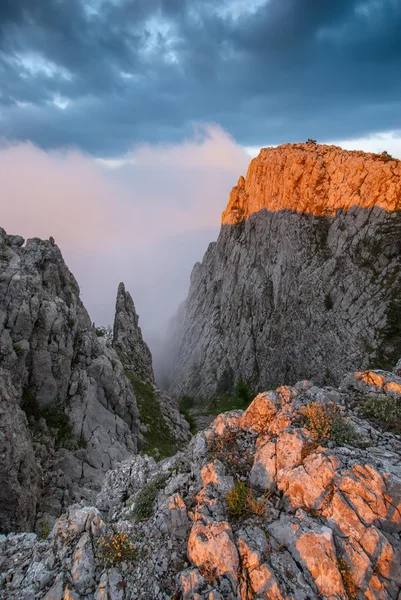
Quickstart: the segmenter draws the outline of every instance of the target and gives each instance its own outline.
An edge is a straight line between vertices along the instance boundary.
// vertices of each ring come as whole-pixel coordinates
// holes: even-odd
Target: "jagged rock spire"
[[[136,312],[134,303],[130,294],[125,289],[124,283],[121,282],[118,287],[114,325],[113,340],[113,345],[120,356],[125,366],[135,375],[141,380],[154,382],[154,376],[152,364],[152,356],[149,348],[143,339],[141,330],[138,324],[139,317]]]

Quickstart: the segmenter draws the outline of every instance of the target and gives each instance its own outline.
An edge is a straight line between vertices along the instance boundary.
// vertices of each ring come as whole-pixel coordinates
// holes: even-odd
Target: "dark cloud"
[[[4,0],[0,4],[0,124],[4,136],[32,140],[43,147],[77,145],[93,153],[110,155],[122,152],[136,142],[180,139],[187,134],[192,121],[218,122],[244,144],[257,145],[316,137],[320,140],[361,135],[376,131],[401,128],[401,1],[394,0],[267,0],[264,4],[255,0],[228,0],[217,2],[209,0]]]

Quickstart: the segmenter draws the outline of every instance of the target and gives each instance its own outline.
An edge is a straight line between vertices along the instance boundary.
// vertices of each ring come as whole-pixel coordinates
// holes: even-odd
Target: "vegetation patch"
[[[171,473],[166,474],[162,473],[155,477],[142,488],[137,494],[133,511],[134,520],[141,521],[146,520],[152,517],[154,513],[154,508],[159,490],[163,488]]]
[[[227,493],[226,498],[228,514],[233,517],[241,517],[253,514],[259,515],[263,515],[265,512],[269,496],[269,494],[265,494],[260,499],[256,497],[252,489],[247,486],[245,482],[237,479],[231,491]]]
[[[333,402],[326,404],[322,404],[314,401],[313,403],[302,408],[302,414],[306,428],[309,430],[315,443],[319,443],[331,440],[340,445],[346,444],[353,445],[356,443],[357,435],[352,425],[342,416],[340,407]]]
[[[247,433],[243,431],[236,432],[228,431],[224,435],[213,437],[208,439],[208,447],[210,455],[213,460],[219,460],[224,463],[229,474],[236,476],[243,476],[247,477],[252,467],[254,459],[254,442],[250,447],[246,445],[247,439]]]
[[[13,345],[13,349],[16,355],[19,356],[23,354],[24,354],[24,350],[18,343],[14,343]]]
[[[363,413],[367,417],[378,421],[380,425],[396,430],[400,430],[401,426],[401,403],[399,399],[390,397],[383,394],[370,397],[366,400],[362,407]]]
[[[73,429],[68,416],[61,408],[56,406],[46,407],[41,407],[38,402],[32,390],[24,390],[22,397],[22,403],[21,408],[26,414],[29,423],[34,433],[41,433],[40,421],[42,418],[45,420],[48,431],[55,441],[56,448],[63,447],[72,450],[77,449],[78,443],[73,440]]]
[[[234,387],[233,391],[218,395],[211,400],[207,406],[205,414],[210,414],[217,415],[225,412],[239,409],[240,410],[245,410],[249,405],[255,396],[256,394],[252,393],[247,382],[241,377],[240,377]]]
[[[127,369],[126,374],[133,387],[140,416],[140,421],[146,427],[142,434],[147,443],[145,450],[146,454],[153,456],[157,461],[173,455],[179,450],[179,448],[172,434],[164,421],[154,387],[150,382],[143,382]]]
[[[179,410],[183,417],[186,419],[190,426],[190,430],[193,436],[197,430],[196,421],[190,410],[194,406],[194,401],[192,397],[188,395],[181,396],[179,403]]]
[[[96,336],[105,338],[107,345],[111,345],[113,338],[113,331],[111,327],[112,326],[95,326],[95,324],[93,324],[95,331]]]
[[[123,532],[112,532],[100,538],[97,543],[97,556],[101,564],[106,568],[110,568],[115,566],[122,562],[131,562],[135,559],[136,553],[135,546],[127,534]]]
[[[356,585],[352,577],[350,566],[348,564],[342,557],[338,561],[339,570],[341,574],[343,580],[344,586],[346,589],[349,599],[353,600],[357,598],[359,589]]]

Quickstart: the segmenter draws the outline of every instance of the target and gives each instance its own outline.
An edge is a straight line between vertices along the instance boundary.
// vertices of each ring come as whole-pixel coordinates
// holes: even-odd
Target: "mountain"
[[[152,361],[149,350],[143,341],[132,299],[121,284],[118,292],[113,340],[107,340],[104,329],[95,327],[82,303],[77,282],[68,269],[54,240],[24,239],[0,230],[0,531],[42,530],[52,526],[56,518],[71,504],[81,500],[93,502],[102,484],[105,472],[144,448],[156,456],[174,454],[190,437],[189,426],[179,413],[177,404],[156,388],[153,381]],[[148,420],[152,420],[155,439],[149,440]],[[147,405],[147,409],[141,421],[138,406]],[[134,376],[137,390],[131,381]]]
[[[345,151],[335,146],[319,145],[311,141],[306,144],[291,144],[265,149],[250,164],[246,178],[241,177],[231,193],[217,242],[211,243],[201,263],[197,263],[192,272],[189,293],[176,318],[166,354],[171,357],[171,374],[169,390],[176,398],[186,393],[199,402],[231,392],[240,378],[254,391],[268,389],[281,384],[292,384],[303,378],[313,379],[317,384],[338,384],[346,372],[359,368],[379,367],[388,368],[396,361],[401,345],[401,163],[385,153],[379,155]]]
[[[195,436],[183,451],[158,463],[146,455],[135,455],[107,473],[94,506],[72,505],[40,540],[35,533],[23,533],[0,536],[0,600],[253,600],[347,600],[353,599],[398,600],[401,587],[401,480],[400,476],[401,436],[387,431],[390,426],[395,432],[401,423],[401,376],[391,372],[369,371],[348,374],[339,389],[319,388],[307,381],[259,394],[245,411],[237,410],[219,415],[209,427]]]

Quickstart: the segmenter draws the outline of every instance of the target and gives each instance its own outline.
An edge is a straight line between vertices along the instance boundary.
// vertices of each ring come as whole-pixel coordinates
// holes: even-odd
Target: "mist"
[[[11,144],[4,140],[0,148],[0,176],[2,183],[0,226],[9,233],[46,239],[53,235],[67,264],[79,283],[82,299],[93,321],[102,325],[113,324],[115,299],[118,283],[122,280],[133,297],[144,337],[154,354],[159,354],[159,346],[169,320],[187,295],[190,273],[195,262],[201,260],[208,245],[218,235],[221,214],[227,202],[229,192],[241,174],[245,174],[251,157],[229,135],[216,125],[195,126],[192,138],[178,145],[141,145],[119,159],[98,159],[74,149],[47,152],[29,143]]]

